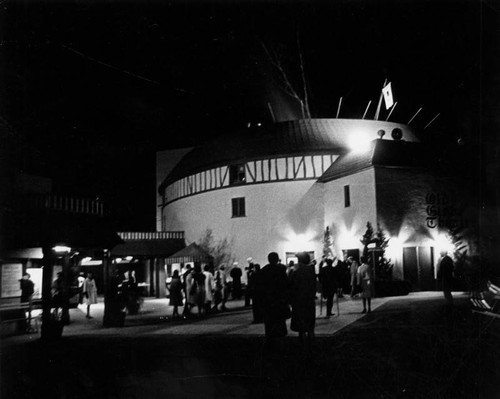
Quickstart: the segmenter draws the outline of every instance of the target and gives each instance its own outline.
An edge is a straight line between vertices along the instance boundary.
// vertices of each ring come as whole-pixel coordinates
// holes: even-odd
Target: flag
[[[384,98],[386,109],[388,109],[393,106],[394,102],[393,97],[391,86],[391,85],[390,81],[384,88],[383,86],[382,93]]]

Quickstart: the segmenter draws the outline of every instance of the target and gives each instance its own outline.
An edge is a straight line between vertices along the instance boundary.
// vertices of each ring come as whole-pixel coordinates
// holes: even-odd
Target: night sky
[[[279,121],[299,117],[297,103],[281,91],[276,74],[262,47],[280,51],[291,79],[297,81],[297,36],[303,55],[313,117],[335,117],[339,98],[343,97],[342,117],[361,118],[369,99],[376,103],[385,78],[391,81],[398,106],[390,120],[406,123],[419,108],[424,107],[413,124],[422,128],[439,112],[439,117],[420,139],[452,147],[460,137],[473,151],[472,160],[494,160],[497,139],[499,72],[499,6],[493,1],[271,1],[267,2],[211,1],[133,1],[16,2],[5,0],[0,2],[1,19],[0,66],[0,113],[16,133],[16,156],[21,170],[53,178],[55,192],[105,200],[120,230],[152,230],[155,222],[155,152],[164,149],[191,146],[215,136],[244,129],[248,122],[271,123],[267,103],[271,104]],[[368,117],[372,119],[375,108],[373,104]]]

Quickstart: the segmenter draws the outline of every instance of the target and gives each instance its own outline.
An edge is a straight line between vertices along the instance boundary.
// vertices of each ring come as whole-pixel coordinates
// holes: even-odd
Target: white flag
[[[385,103],[386,109],[388,109],[392,107],[394,103],[393,98],[392,90],[391,87],[391,83],[389,82],[382,90],[383,95]]]

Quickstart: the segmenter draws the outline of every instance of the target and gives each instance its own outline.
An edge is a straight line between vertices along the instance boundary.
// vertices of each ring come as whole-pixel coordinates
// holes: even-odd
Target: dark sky
[[[437,114],[442,113],[422,139],[452,145],[461,136],[468,143],[487,143],[484,148],[495,148],[495,125],[499,62],[498,5],[491,1],[268,1],[264,2],[226,1],[133,1],[16,2],[4,0],[0,2],[1,47],[0,112],[18,134],[19,165],[25,171],[53,177],[56,192],[104,199],[113,212],[121,230],[146,230],[155,228],[155,151],[163,149],[190,146],[215,136],[243,128],[250,121],[271,122],[267,104],[271,103],[279,121],[298,116],[297,104],[280,90],[275,73],[263,50],[262,44],[281,51],[291,78],[297,77],[297,35],[300,41],[314,117],[334,117],[339,99],[343,97],[342,117],[361,117],[369,99],[376,103],[384,78],[391,80],[398,105],[391,119],[405,124],[419,108],[424,107],[414,124],[422,127]]]

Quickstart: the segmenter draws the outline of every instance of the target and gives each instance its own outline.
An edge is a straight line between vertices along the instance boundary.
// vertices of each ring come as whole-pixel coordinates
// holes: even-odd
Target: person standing
[[[97,304],[97,288],[96,283],[93,277],[93,274],[89,272],[84,282],[83,287],[83,292],[86,299],[87,311],[86,317],[91,320],[90,312],[90,308],[92,304]]]
[[[52,301],[52,306],[54,309],[54,315],[57,319],[59,316],[59,308],[62,308],[63,298],[63,277],[62,272],[58,272],[56,278],[52,283],[51,289]]]
[[[181,280],[179,274],[179,270],[174,270],[170,284],[169,288],[170,296],[170,306],[174,307],[172,317],[174,320],[179,318],[178,307],[183,305],[183,301],[182,290],[183,289]]]
[[[30,329],[31,323],[32,299],[34,292],[34,283],[30,279],[30,274],[26,272],[20,280],[21,298],[20,297],[21,304],[28,303],[28,316],[26,320],[26,328]]]
[[[303,252],[296,255],[298,259],[298,265],[296,270],[291,276],[290,286],[292,307],[291,326],[291,330],[299,333],[300,340],[302,341],[307,334],[309,346],[314,335],[316,308],[315,302],[316,292],[316,275],[314,267],[310,263],[310,257],[308,253]]]
[[[362,256],[361,259],[362,264],[359,267],[357,273],[358,283],[361,287],[361,296],[363,304],[363,309],[362,313],[371,312],[371,299],[373,295],[374,289],[374,285],[372,271],[371,267],[368,265],[366,256]]]
[[[231,286],[228,280],[228,277],[226,269],[224,265],[220,265],[220,272],[222,284],[222,303],[221,310],[227,310],[226,303],[228,301],[231,294]]]
[[[230,276],[232,279],[232,281],[233,299],[240,299],[242,295],[241,280],[242,276],[242,272],[237,263],[236,265],[236,262],[230,272]]]
[[[350,285],[351,291],[350,295],[352,299],[353,298],[358,294],[356,294],[356,290],[358,270],[359,265],[357,261],[355,260],[353,256],[349,256],[348,259],[349,268],[350,274]]]
[[[448,305],[453,305],[453,297],[451,291],[452,291],[454,266],[453,261],[445,249],[441,253],[441,259],[439,264],[439,268],[437,277],[441,280],[441,284],[444,296],[446,301]]]
[[[261,275],[261,268],[259,264],[254,264],[253,267],[254,268],[253,272],[249,277],[248,287],[251,291],[252,305],[251,303],[252,309],[253,319],[252,324],[257,324],[262,323],[264,319],[262,307],[262,296],[258,290],[259,284],[259,279]]]
[[[223,265],[222,265],[215,271],[213,281],[214,279],[214,288],[213,299],[214,305],[212,309],[213,310],[218,311],[218,305],[222,303],[223,299]]]
[[[213,300],[214,277],[213,275],[210,271],[210,266],[205,264],[203,273],[205,276],[205,313],[209,313],[211,309],[211,307]]]
[[[184,307],[182,315],[185,318],[189,317],[190,315],[191,304],[190,300],[189,291],[191,287],[192,280],[191,277],[192,269],[190,264],[187,264],[185,268],[186,270],[184,271],[182,280],[185,299]]]
[[[83,304],[83,285],[85,280],[84,273],[85,272],[80,272],[78,278],[78,284],[79,300],[79,304]]]
[[[278,265],[279,257],[276,252],[271,252],[268,256],[269,263],[259,271],[256,283],[256,289],[263,314],[265,329],[266,342],[270,345],[274,344],[276,339],[287,335],[286,319],[289,317],[289,310],[287,298],[288,290],[288,283],[286,273],[286,267]]]
[[[254,267],[253,258],[249,257],[247,260],[249,266],[245,268],[246,272],[246,278],[247,284],[246,282],[245,299],[245,307],[247,307],[251,306],[252,300],[252,294],[250,284],[250,282],[252,275],[255,271],[254,272]]]
[[[337,272],[333,266],[333,259],[326,259],[326,265],[321,268],[319,274],[319,279],[321,286],[321,291],[322,295],[326,300],[326,316],[327,318],[334,315],[332,312],[333,302],[334,296],[336,292],[338,287],[338,283]]]
[[[205,303],[205,282],[206,278],[201,269],[201,264],[195,263],[193,272],[191,275],[192,280],[189,288],[190,300],[192,306],[197,306],[198,310],[198,317],[202,316]]]

